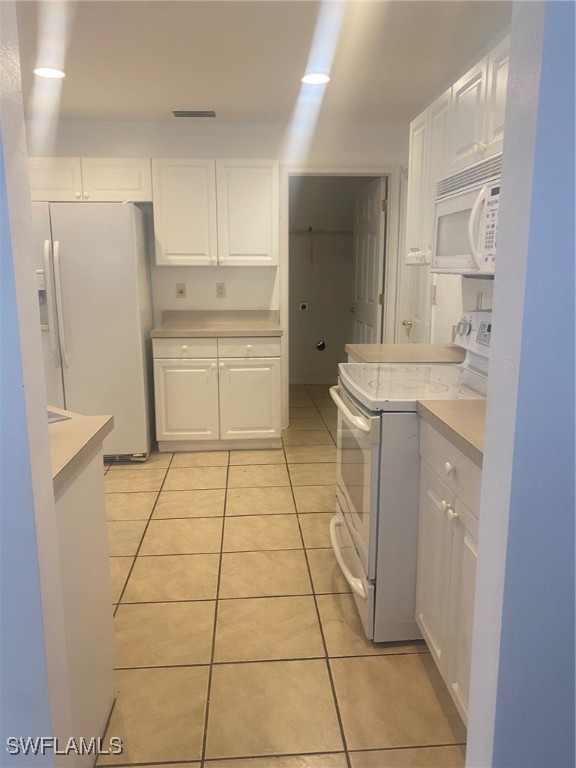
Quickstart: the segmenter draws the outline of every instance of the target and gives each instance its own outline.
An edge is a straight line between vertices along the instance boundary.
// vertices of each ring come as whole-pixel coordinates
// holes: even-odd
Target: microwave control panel
[[[497,243],[498,219],[498,214],[500,187],[499,184],[488,188],[486,200],[484,224],[484,241],[482,245],[481,261],[480,268],[484,271],[493,271],[495,266]]]

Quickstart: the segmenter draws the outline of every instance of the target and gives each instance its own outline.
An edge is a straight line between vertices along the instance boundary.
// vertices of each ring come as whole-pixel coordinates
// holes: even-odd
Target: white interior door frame
[[[306,176],[340,177],[344,176],[359,177],[386,177],[388,181],[388,218],[385,241],[384,288],[384,307],[382,316],[384,332],[383,343],[392,343],[394,339],[397,295],[399,242],[400,230],[400,186],[401,166],[302,166],[280,165],[280,252],[279,275],[280,319],[284,332],[282,338],[282,359],[283,363],[282,380],[282,427],[288,426],[289,360],[289,183],[291,177]]]

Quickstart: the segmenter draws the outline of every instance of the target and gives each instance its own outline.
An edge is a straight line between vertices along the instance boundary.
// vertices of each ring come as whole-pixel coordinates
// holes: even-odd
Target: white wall
[[[354,192],[358,187],[368,182],[369,178],[341,177],[290,177],[289,238],[290,381],[306,383],[335,383],[338,363],[346,360],[345,345],[353,340],[352,314],[348,311],[354,302],[353,246]],[[314,236],[300,233],[309,228],[325,231]],[[301,312],[298,308],[299,302],[308,302],[310,311]],[[321,340],[327,344],[323,352],[316,349],[316,343]]]
[[[467,760],[467,766],[513,768],[574,767],[574,701],[574,543],[575,539],[574,438],[575,345],[574,180],[575,155],[574,4],[559,2],[517,2],[514,7],[499,227],[499,250],[506,257],[499,260],[493,307],[494,320],[483,477]]]
[[[47,147],[32,143],[32,131],[28,125],[29,151],[31,155],[149,157],[232,158],[254,158],[277,159],[282,163],[292,165],[363,166],[388,166],[408,162],[408,125],[383,125],[318,124],[314,131],[308,153],[304,157],[288,153],[284,148],[290,126],[282,124],[227,124],[211,121],[200,125],[196,120],[175,120],[168,122],[156,123],[97,121],[62,121],[58,123],[55,144]]]
[[[44,377],[38,374],[42,355],[34,257],[31,242],[31,219],[14,4],[10,2],[0,2],[1,97],[0,218],[1,351],[0,382],[1,395],[0,508],[1,615],[0,628],[1,671],[0,690],[2,766],[24,765],[22,757],[11,757],[5,749],[7,736],[55,736],[69,738],[71,726],[61,591],[54,502],[51,477]],[[34,766],[55,765],[54,755],[48,753],[33,759]]]

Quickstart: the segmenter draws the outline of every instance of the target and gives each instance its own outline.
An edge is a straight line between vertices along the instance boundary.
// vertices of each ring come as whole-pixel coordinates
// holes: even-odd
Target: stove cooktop
[[[371,411],[415,411],[417,400],[474,399],[486,397],[486,378],[461,365],[432,364],[428,365],[416,364],[377,364],[343,363],[339,365],[339,381],[346,391]]]

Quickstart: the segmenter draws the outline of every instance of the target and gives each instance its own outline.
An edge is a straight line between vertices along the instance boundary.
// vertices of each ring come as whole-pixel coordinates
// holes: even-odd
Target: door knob
[[[404,327],[411,328],[413,325],[413,321],[411,320],[405,320],[401,322]]]

